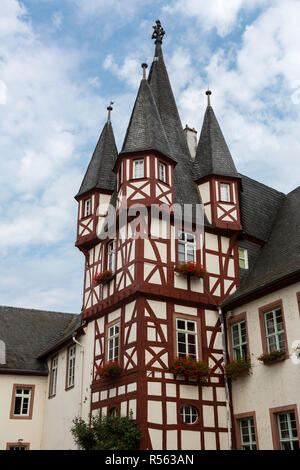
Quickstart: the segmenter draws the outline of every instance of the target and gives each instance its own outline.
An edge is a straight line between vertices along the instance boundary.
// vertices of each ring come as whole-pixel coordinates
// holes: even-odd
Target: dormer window
[[[159,178],[162,182],[166,182],[166,165],[164,163],[160,162],[159,163]]]
[[[133,160],[133,178],[135,179],[140,178],[144,178],[144,161],[143,159]]]
[[[241,247],[238,248],[239,256],[239,264],[240,268],[244,269],[248,269],[248,253],[246,249]]]
[[[84,215],[82,216],[86,217],[91,215],[91,198],[89,198],[84,201]]]
[[[228,183],[220,183],[220,200],[223,202],[229,202],[231,201],[230,188],[230,184]]]

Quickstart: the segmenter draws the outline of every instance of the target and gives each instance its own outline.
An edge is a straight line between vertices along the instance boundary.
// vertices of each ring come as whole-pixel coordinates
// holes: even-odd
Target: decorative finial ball
[[[207,90],[206,92],[206,96],[207,94],[208,96],[212,94],[213,93],[209,90]]]
[[[141,66],[144,70],[145,69],[148,67],[148,64],[144,62],[141,64]]]
[[[112,111],[113,110],[112,106],[108,106],[107,109],[108,111]]]

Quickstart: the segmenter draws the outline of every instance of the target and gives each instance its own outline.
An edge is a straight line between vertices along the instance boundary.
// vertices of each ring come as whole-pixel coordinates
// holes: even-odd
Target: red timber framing
[[[226,411],[222,365],[221,330],[217,312],[212,310],[208,312],[196,305],[192,309],[193,316],[186,314],[187,306],[169,302],[153,300],[145,297],[140,297],[105,315],[95,320],[95,338],[94,379],[91,388],[92,394],[91,412],[108,413],[110,409],[115,408],[122,414],[129,413],[131,408],[144,437],[140,445],[142,449],[162,448],[163,449],[172,448],[172,441],[180,449],[187,448],[187,436],[192,432],[201,449],[209,448],[224,449],[224,442],[227,442]],[[213,372],[207,384],[200,385],[184,380],[175,380],[172,374],[168,373],[168,366],[174,358],[175,338],[172,334],[175,316],[196,320],[199,325],[199,331],[203,360],[208,361]],[[95,370],[105,361],[106,335],[107,325],[114,321],[120,321],[120,336],[122,340],[120,354],[120,365],[123,370],[120,376],[108,379],[99,378]],[[180,416],[180,408],[185,405],[191,405],[197,407],[198,419],[194,424],[184,424]]]

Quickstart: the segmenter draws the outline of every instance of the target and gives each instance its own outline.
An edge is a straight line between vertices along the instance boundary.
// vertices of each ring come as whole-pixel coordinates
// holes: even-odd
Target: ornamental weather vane
[[[154,31],[152,35],[152,39],[155,39],[155,44],[158,43],[162,43],[162,39],[165,34],[165,32],[161,25],[161,24],[160,20],[156,20],[156,26],[153,26]]]

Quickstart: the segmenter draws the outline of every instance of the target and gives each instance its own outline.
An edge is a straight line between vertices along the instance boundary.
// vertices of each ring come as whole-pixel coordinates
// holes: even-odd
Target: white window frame
[[[75,380],[75,367],[76,349],[76,345],[72,345],[68,350],[68,358],[67,377],[67,388],[74,386]]]
[[[248,250],[242,247],[240,247],[238,248],[239,258],[239,267],[243,269],[248,269]]]
[[[284,324],[283,313],[281,308],[277,308],[275,309],[264,313],[265,330],[267,347],[268,353],[278,350],[279,351],[286,351],[286,342]],[[280,311],[282,328],[279,328],[280,322],[277,321],[277,312]],[[273,322],[274,331],[270,332],[268,325],[268,321]],[[271,341],[273,337],[275,340],[275,349],[272,348]],[[283,338],[283,343],[284,347],[282,348],[280,343],[282,343],[282,336]],[[270,318],[267,320],[267,316]],[[272,325],[272,323],[269,324]]]
[[[192,357],[197,361],[199,357],[198,342],[198,326],[196,321],[191,320],[180,317],[176,317],[176,353],[177,357],[185,357],[187,356]],[[185,349],[186,353],[179,351],[179,343],[185,345]],[[195,354],[189,352],[189,345],[195,346]],[[195,343],[189,343],[189,336],[193,335],[195,339]],[[178,325],[179,320],[180,321],[184,322],[184,328],[180,328]],[[194,330],[188,329],[188,324],[194,324]],[[184,341],[179,341],[179,335],[184,336]]]
[[[233,359],[236,360],[240,358],[246,359],[248,355],[247,333],[247,329],[246,320],[242,320],[231,325],[232,350],[233,352]],[[237,331],[238,340],[236,343],[235,341],[234,330]],[[243,329],[243,324],[245,324],[244,332]],[[245,352],[245,345],[246,347],[246,355]]]
[[[144,159],[135,159],[137,160],[133,160],[133,179],[144,178]]]
[[[88,198],[84,200],[84,217],[87,217],[91,215],[92,211],[92,202],[91,198]]]
[[[166,164],[162,163],[164,162],[159,161],[159,166],[158,170],[159,174],[159,180],[160,180],[165,183],[167,182],[166,179],[167,169]]]
[[[179,262],[190,261],[196,261],[196,243],[195,234],[193,234],[186,232],[179,231],[178,234],[178,260]],[[180,245],[183,249],[181,252],[180,247]],[[184,253],[184,260],[183,257],[183,251]],[[191,253],[192,255],[192,260],[191,257]]]
[[[280,446],[281,450],[285,450],[284,445],[285,443],[289,443],[291,448],[290,450],[294,450],[294,442],[297,443],[297,449],[295,450],[299,450],[299,439],[297,426],[295,413],[294,409],[289,411],[281,412],[282,413],[277,413],[277,422],[279,438]],[[284,431],[281,426],[280,416],[285,416],[286,418],[287,424],[287,428],[286,430],[288,434],[288,437],[283,437],[283,431]],[[293,422],[295,423],[295,427],[292,426],[292,421],[291,416],[293,413],[294,417]],[[297,432],[297,436],[293,436],[293,430],[295,430],[295,428]]]
[[[109,270],[113,272],[115,271],[116,255],[116,240],[111,240],[107,245],[107,270]]]
[[[120,323],[118,322],[110,326],[108,326],[107,333],[107,360],[110,361],[119,361],[120,341]]]
[[[255,426],[254,420],[253,416],[250,416],[246,418],[239,419],[239,428],[240,432],[241,446],[242,450],[256,450],[257,448]],[[244,440],[247,435],[248,439]],[[242,432],[245,430],[247,432]],[[244,427],[243,425],[244,422]]]
[[[197,408],[195,406],[191,405],[183,405],[180,410],[180,416],[182,421],[187,424],[194,424],[198,421],[199,417],[199,413]]]
[[[30,411],[31,399],[32,389],[28,387],[19,387],[17,386],[15,390],[14,403],[14,407],[13,416],[28,416],[30,415]],[[20,413],[16,413],[15,411],[17,398],[21,398]],[[24,412],[24,408],[28,408],[26,412]],[[25,393],[25,391],[29,391],[29,393]],[[22,390],[19,393],[18,390]]]
[[[230,183],[221,182],[220,185],[220,201],[225,202],[231,202],[231,192]]]
[[[50,380],[49,395],[50,397],[54,396],[56,393],[57,382],[58,362],[58,356],[57,356],[53,358],[51,362],[51,367]]]

